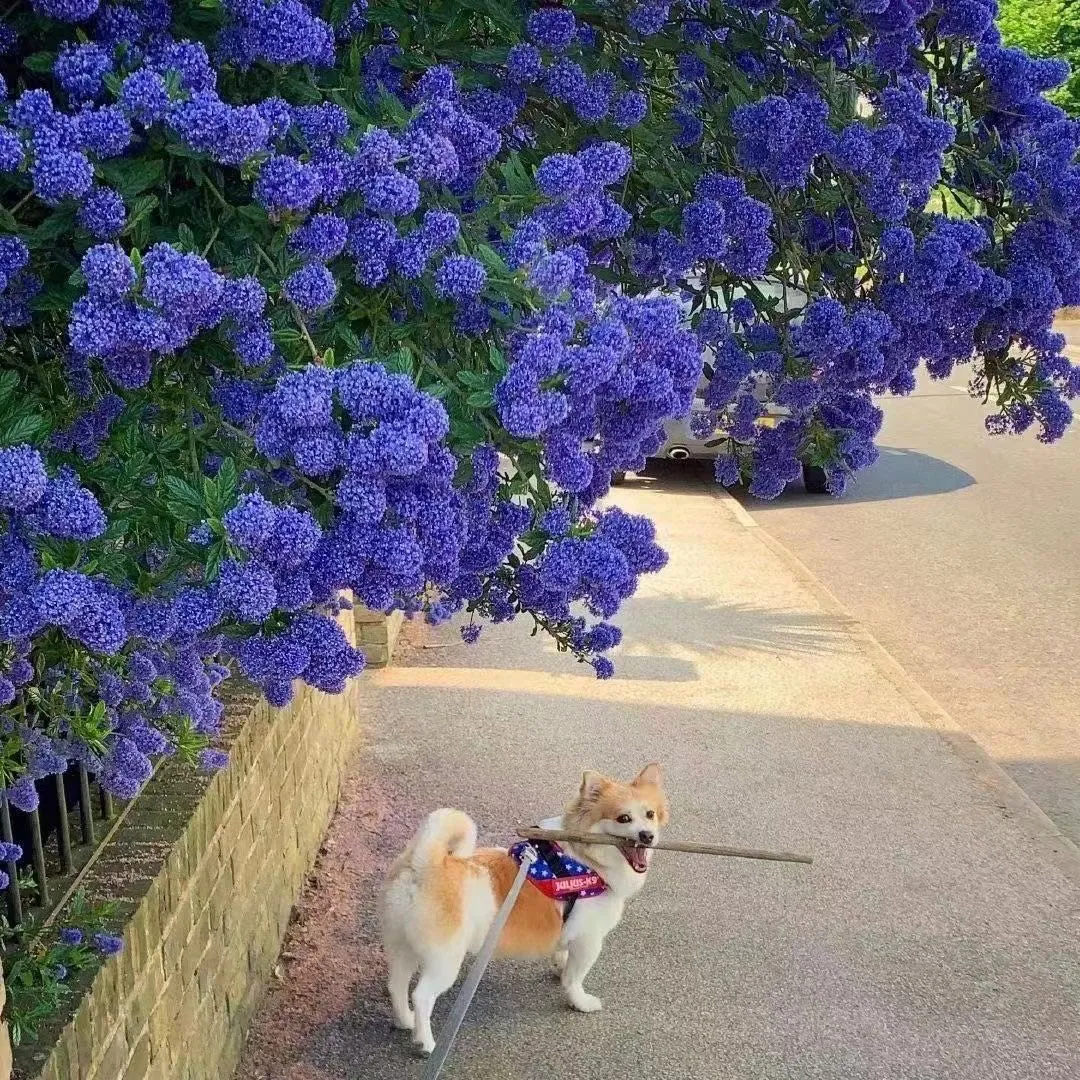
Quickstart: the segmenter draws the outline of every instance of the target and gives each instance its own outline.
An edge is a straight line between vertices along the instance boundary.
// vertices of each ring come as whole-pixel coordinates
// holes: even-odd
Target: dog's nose
[[[655,835],[652,831],[642,830],[638,834],[640,843],[646,845],[651,845],[655,839]]]

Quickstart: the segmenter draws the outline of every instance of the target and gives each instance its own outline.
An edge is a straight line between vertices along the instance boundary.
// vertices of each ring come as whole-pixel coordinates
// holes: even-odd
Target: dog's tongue
[[[625,858],[634,870],[639,873],[644,873],[648,868],[648,862],[645,848],[629,845],[621,848]]]

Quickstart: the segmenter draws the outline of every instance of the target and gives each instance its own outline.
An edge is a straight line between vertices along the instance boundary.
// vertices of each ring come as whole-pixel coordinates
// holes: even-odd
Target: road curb
[[[739,524],[753,531],[753,535],[778,558],[833,616],[843,623],[846,632],[879,673],[910,703],[928,727],[934,729],[955,754],[969,766],[982,785],[989,790],[1006,816],[1021,824],[1046,857],[1073,883],[1080,887],[1080,849],[1026,793],[1009,774],[988,755],[971,736],[965,733],[941,705],[915,681],[870,631],[813,573],[794,553],[758,524],[733,495],[718,485],[708,485],[730,515]]]

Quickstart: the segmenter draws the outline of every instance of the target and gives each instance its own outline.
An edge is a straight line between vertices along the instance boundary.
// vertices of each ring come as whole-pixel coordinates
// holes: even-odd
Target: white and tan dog
[[[518,863],[505,849],[476,849],[476,824],[463,812],[451,809],[434,810],[391,868],[382,895],[382,936],[388,967],[388,987],[397,1026],[412,1031],[415,1044],[427,1054],[434,1048],[430,1014],[437,998],[453,985],[466,956],[478,951],[496,914],[517,875]],[[552,959],[570,1006],[584,1013],[599,1010],[603,1003],[584,989],[583,981],[599,956],[606,935],[620,921],[626,901],[643,889],[652,853],[645,845],[654,845],[669,813],[658,766],[651,764],[628,784],[586,771],[577,796],[562,816],[541,823],[544,828],[600,833],[627,839],[627,845],[564,845],[563,853],[602,877],[602,893],[578,900],[564,921],[565,902],[551,897],[527,881],[499,938],[500,955]],[[419,973],[410,1007],[409,986]]]

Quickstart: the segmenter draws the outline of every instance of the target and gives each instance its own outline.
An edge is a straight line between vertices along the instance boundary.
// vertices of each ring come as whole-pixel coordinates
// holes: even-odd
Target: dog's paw
[[[584,1014],[593,1013],[601,1010],[604,1006],[600,998],[582,991],[572,995],[569,999],[569,1003],[573,1009]]]
[[[435,1046],[435,1040],[429,1036],[427,1039],[414,1039],[413,1044],[414,1048],[418,1054],[424,1057],[429,1057],[434,1050]]]
[[[406,1017],[394,1016],[392,1023],[394,1029],[412,1032],[414,1030],[415,1020],[414,1014],[411,1011]]]

